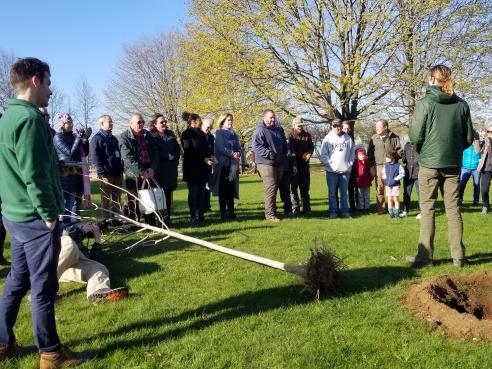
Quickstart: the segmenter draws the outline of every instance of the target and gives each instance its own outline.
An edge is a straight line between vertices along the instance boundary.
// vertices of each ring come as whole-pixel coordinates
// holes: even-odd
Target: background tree
[[[274,101],[292,116],[302,112],[310,120],[326,122],[336,117],[349,120],[358,118],[394,87],[386,72],[388,63],[396,49],[394,24],[396,16],[390,2],[379,0],[364,1],[322,0],[240,0],[232,2],[225,0],[194,0],[191,9],[201,25],[211,30],[215,41],[214,49],[230,53],[229,67],[241,71],[248,81],[267,97]],[[283,91],[283,102],[277,101],[272,91]],[[264,84],[275,88],[261,88]]]
[[[8,99],[15,98],[16,94],[14,89],[10,81],[10,70],[12,65],[16,60],[15,55],[0,49],[0,111],[5,111],[7,107],[7,103]]]
[[[76,102],[75,116],[75,120],[80,124],[86,129],[90,126],[94,119],[95,110],[97,109],[98,105],[97,98],[87,80],[85,77],[82,77],[77,85],[74,93]]]
[[[67,110],[65,105],[66,97],[64,93],[55,85],[51,85],[52,94],[49,101],[48,111],[50,116],[51,125],[56,129],[59,127],[54,127],[54,118],[57,113],[63,112]],[[67,112],[71,114],[68,110]]]
[[[399,41],[398,52],[394,55],[391,66],[394,70],[394,78],[398,81],[395,89],[381,105],[381,109],[389,112],[391,118],[407,123],[409,117],[412,113],[416,100],[422,92],[426,83],[425,76],[429,66],[438,63],[443,63],[451,67],[459,94],[475,104],[475,110],[483,104],[489,107],[491,102],[490,95],[492,87],[492,64],[491,60],[492,30],[491,3],[483,0],[436,0],[430,1],[418,0],[414,1],[398,0],[394,2],[397,15],[396,27],[402,31],[398,33]]]
[[[148,117],[155,113],[162,113],[168,118],[176,133],[179,137],[182,129],[181,114],[187,107],[189,92],[185,87],[183,70],[185,66],[178,56],[178,43],[183,35],[176,33],[160,34],[152,38],[145,39],[124,47],[124,55],[114,73],[110,85],[105,90],[105,94],[107,105],[119,120],[127,122],[129,118],[130,113],[139,111]]]

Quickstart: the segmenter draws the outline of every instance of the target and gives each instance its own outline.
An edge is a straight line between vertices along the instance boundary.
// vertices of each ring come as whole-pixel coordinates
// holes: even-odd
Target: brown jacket
[[[371,138],[369,144],[367,153],[369,166],[372,167],[376,165],[384,165],[386,153],[393,151],[397,153],[400,159],[402,157],[403,151],[401,145],[399,136],[392,132],[389,129],[387,135],[382,139],[378,134],[374,134]]]

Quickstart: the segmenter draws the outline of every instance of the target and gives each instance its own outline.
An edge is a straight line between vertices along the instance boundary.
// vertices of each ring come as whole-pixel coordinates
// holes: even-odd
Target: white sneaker
[[[400,216],[398,217],[403,218],[408,216],[406,215],[408,215],[406,211],[404,211],[398,215]]]
[[[415,218],[419,220],[421,219],[421,213],[419,213]]]

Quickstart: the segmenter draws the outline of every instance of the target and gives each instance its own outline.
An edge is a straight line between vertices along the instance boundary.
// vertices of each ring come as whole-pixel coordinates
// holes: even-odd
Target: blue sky
[[[123,0],[64,0],[47,0],[43,2],[30,0],[20,2],[4,1],[1,6],[0,35],[0,48],[19,57],[30,56],[36,57],[49,62],[52,74],[52,82],[66,95],[72,95],[76,85],[84,75],[99,98],[103,99],[102,89],[108,86],[112,73],[122,56],[123,45],[136,42],[140,39],[170,30],[183,28],[187,17],[188,0],[141,0],[137,1]]]

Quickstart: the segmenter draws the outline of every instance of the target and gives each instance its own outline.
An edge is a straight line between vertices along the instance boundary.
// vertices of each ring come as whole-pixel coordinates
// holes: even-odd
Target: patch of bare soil
[[[416,317],[428,321],[436,330],[441,330],[448,335],[467,340],[473,340],[492,339],[492,272],[477,272],[469,275],[446,275],[437,277],[412,286],[407,290],[403,298],[403,303],[413,311]]]

